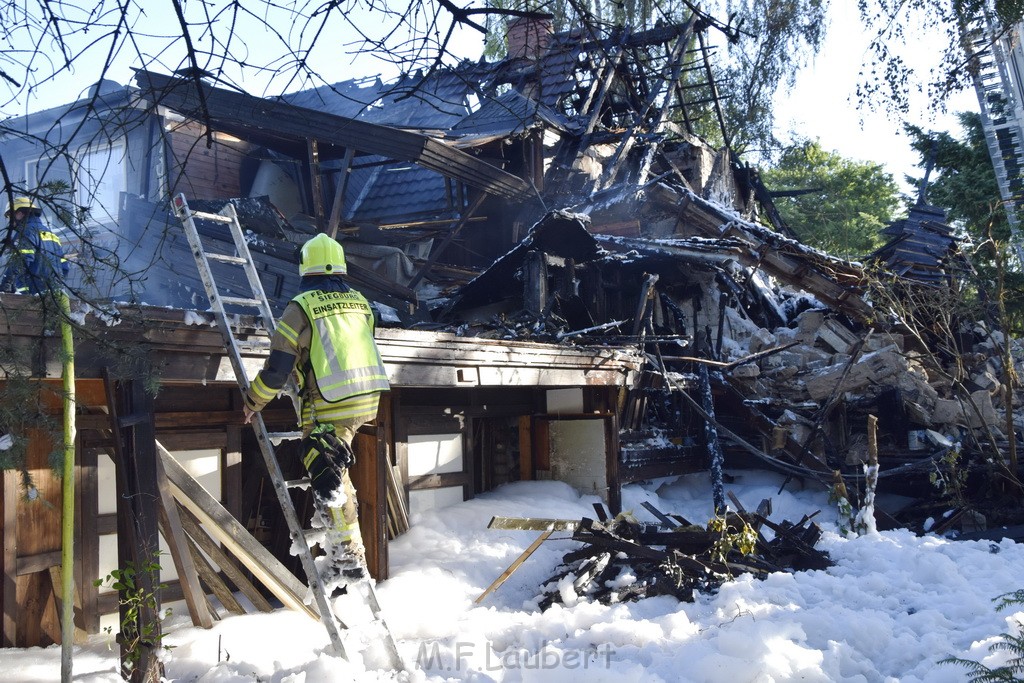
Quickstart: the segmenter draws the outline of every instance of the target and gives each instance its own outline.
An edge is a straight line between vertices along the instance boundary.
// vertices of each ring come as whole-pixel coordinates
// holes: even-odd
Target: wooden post
[[[18,470],[4,470],[3,475],[3,635],[2,641],[3,647],[17,647],[17,616],[19,609],[17,598],[17,508],[20,495],[20,483]]]
[[[344,199],[348,183],[351,173],[351,167],[355,150],[351,147],[346,148],[344,159],[340,173],[340,177],[337,182],[337,186],[329,220],[327,226],[327,234],[332,238],[336,238],[342,216],[344,205]]]
[[[112,431],[114,435],[115,467],[117,474],[118,518],[118,552],[119,566],[122,570],[130,565],[135,568],[137,585],[144,596],[153,596],[159,602],[157,591],[158,577],[144,568],[157,560],[159,554],[158,527],[152,504],[159,496],[156,484],[156,446],[152,410],[152,397],[146,393],[142,382],[132,381],[114,382],[105,368],[104,375]],[[130,644],[120,637],[122,674],[134,683],[159,681],[164,674],[157,650],[161,632],[156,609],[145,600],[134,620],[138,634],[147,634],[147,641]],[[131,623],[126,605],[122,603],[119,611],[121,624]],[[139,650],[132,653],[132,644]]]
[[[533,444],[532,435],[532,418],[527,415],[518,417],[519,429],[519,457],[520,461],[519,472],[519,479],[522,481],[534,480],[534,474]]]
[[[540,315],[544,311],[548,298],[548,291],[546,258],[543,252],[537,251],[529,251],[524,259],[523,272],[523,309],[534,315]]]
[[[724,514],[726,508],[724,500],[723,479],[723,467],[724,457],[719,440],[715,418],[715,411],[709,373],[706,365],[701,364],[697,367],[701,393],[701,406],[709,417],[705,421],[704,433],[706,446],[710,460],[710,467],[712,486],[714,512],[717,516]]]
[[[326,228],[323,198],[318,141],[314,138],[307,138],[308,163],[310,176],[310,188],[312,199],[313,211],[318,232],[324,232]]]

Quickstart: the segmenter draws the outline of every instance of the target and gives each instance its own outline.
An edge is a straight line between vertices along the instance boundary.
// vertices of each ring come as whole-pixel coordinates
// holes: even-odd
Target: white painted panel
[[[573,413],[577,414],[582,413],[584,408],[583,401],[583,392],[582,388],[551,389],[546,392],[546,398],[547,412],[551,414],[564,414]]]
[[[214,497],[219,500],[221,496],[221,449],[201,449],[200,450],[178,451],[173,452],[175,459]],[[109,457],[101,456],[98,460],[98,482],[99,514],[116,513],[116,486],[115,469],[112,461]],[[118,567],[117,534],[100,536],[100,573],[98,578],[102,578]],[[159,540],[160,555],[158,559],[160,566],[160,580],[164,582],[177,580],[177,572],[168,546],[161,533]],[[215,568],[219,569],[216,564],[211,562]]]
[[[98,514],[115,514],[117,508],[115,467],[112,459],[104,454],[97,455],[97,478]]]
[[[172,452],[177,462],[211,494],[217,500],[221,500],[221,475],[220,471],[221,455],[221,449],[201,449],[203,450],[177,451]]]
[[[607,502],[607,480],[605,430],[604,421],[597,419],[555,420],[550,422],[550,448],[551,478],[570,484],[582,493],[599,495]]]
[[[409,490],[410,514],[414,515],[428,510],[446,507],[463,501],[463,486],[455,486],[432,489]]]
[[[118,557],[117,534],[107,534],[99,536],[99,574],[97,578],[103,579],[114,570],[118,568]],[[110,592],[110,590],[105,584],[98,589],[100,593]]]
[[[463,472],[462,436],[458,433],[451,434],[433,434],[408,436],[408,473],[410,477],[431,474]]]

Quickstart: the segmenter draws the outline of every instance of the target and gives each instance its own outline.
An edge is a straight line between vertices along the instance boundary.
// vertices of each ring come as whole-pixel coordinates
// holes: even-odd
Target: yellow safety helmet
[[[347,267],[343,247],[335,240],[324,233],[320,233],[306,242],[302,247],[300,253],[300,276],[315,275],[326,275],[347,274]]]
[[[15,198],[9,209],[5,213],[5,217],[9,217],[14,212],[21,210],[30,210],[39,211],[39,209],[30,197],[19,196]]]

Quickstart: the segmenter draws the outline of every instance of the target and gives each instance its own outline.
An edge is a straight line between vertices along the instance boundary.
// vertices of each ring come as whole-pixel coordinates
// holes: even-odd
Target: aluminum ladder
[[[215,316],[240,389],[245,392],[250,385],[241,360],[240,347],[269,349],[269,342],[277,324],[249,251],[234,205],[229,202],[217,214],[191,211],[184,194],[178,194],[172,201],[173,209],[182,223],[213,312]],[[301,432],[269,433],[261,414],[255,413],[251,422],[288,527],[293,548],[297,548],[321,620],[328,632],[331,644],[338,656],[348,659],[340,631],[347,627],[334,614],[313,558],[304,528],[300,522],[289,493],[289,488],[308,485],[308,478],[289,483],[283,476],[273,445],[275,441],[300,438]],[[267,335],[262,344],[242,343],[237,340],[225,309],[228,305],[259,310]],[[381,615],[379,604],[371,579],[350,584],[362,590],[374,620],[383,631],[383,646],[391,668],[398,670],[405,668],[392,635]],[[252,296],[228,296],[221,293],[210,265],[211,260],[243,268]],[[208,252],[202,243],[195,223],[196,219],[219,223],[229,227],[236,253],[232,255]]]
[[[1018,260],[1024,262],[1024,244],[1021,233],[1021,224],[1024,217],[1024,127],[1024,104],[1021,100],[1021,84],[1011,56],[1015,48],[1004,34],[989,7],[982,7],[981,11],[962,30],[964,48],[972,64],[971,75],[977,98],[986,141],[1004,208],[1006,212],[1011,232],[1011,246]]]

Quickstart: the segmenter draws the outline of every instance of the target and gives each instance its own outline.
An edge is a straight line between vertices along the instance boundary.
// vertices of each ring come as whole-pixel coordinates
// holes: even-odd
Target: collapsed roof
[[[888,328],[871,301],[870,278],[862,266],[807,247],[787,234],[757,173],[741,164],[727,148],[715,150],[695,134],[694,119],[714,97],[705,42],[692,40],[704,28],[692,20],[636,34],[624,29],[601,37],[537,32],[540,39],[498,62],[469,62],[404,76],[394,83],[351,81],[289,95],[270,103],[211,87],[205,83],[140,73],[140,87],[157,101],[218,128],[305,161],[326,185],[305,202],[328,229],[340,231],[349,247],[368,242],[398,250],[412,264],[396,284],[420,306],[402,324],[452,329],[463,335],[639,346],[651,362],[645,378],[622,407],[625,451],[645,473],[653,456],[675,460],[701,451],[686,393],[699,385],[695,367],[712,367],[710,382],[730,411],[718,423],[738,449],[794,473],[825,477],[846,466],[839,456],[861,429],[835,424],[836,416],[887,407],[886,442],[898,457],[907,457],[909,432],[932,431],[937,445],[982,428],[998,444],[997,405],[978,394],[989,371],[966,383],[939,381],[904,352],[921,341]],[[955,241],[939,210],[920,205],[886,232],[895,239],[875,255],[885,268],[928,284],[946,284]],[[669,446],[651,444],[652,431],[670,435]],[[974,402],[974,416],[950,402]]]

